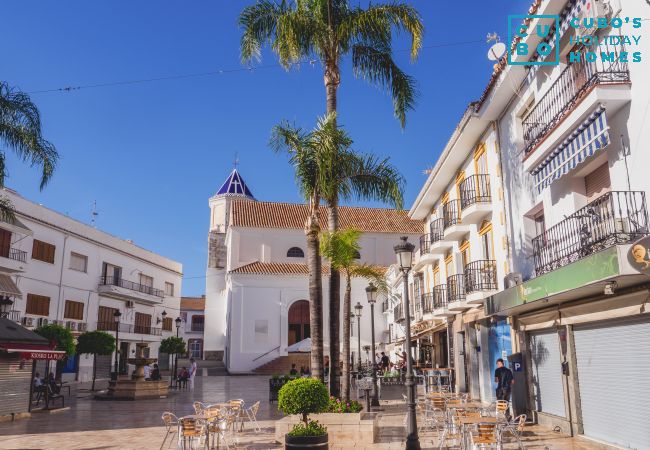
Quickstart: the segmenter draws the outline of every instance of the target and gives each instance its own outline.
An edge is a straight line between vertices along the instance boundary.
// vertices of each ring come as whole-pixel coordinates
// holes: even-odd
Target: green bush
[[[363,407],[360,403],[356,401],[352,401],[345,403],[333,396],[329,398],[327,412],[332,413],[357,413],[362,411]]]
[[[306,425],[302,423],[296,424],[292,430],[287,434],[292,437],[309,436],[311,437],[316,436],[322,436],[327,434],[327,430],[325,426],[321,425],[316,421],[309,421]]]
[[[278,409],[287,415],[300,414],[305,427],[309,426],[308,414],[322,412],[326,411],[329,403],[329,397],[327,387],[319,380],[311,378],[299,378],[288,382],[280,389],[278,397]]]

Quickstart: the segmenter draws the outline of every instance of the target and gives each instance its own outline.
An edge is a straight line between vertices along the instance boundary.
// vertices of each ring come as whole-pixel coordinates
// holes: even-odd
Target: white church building
[[[247,373],[288,354],[287,347],[309,337],[308,269],[306,263],[306,240],[304,228],[308,208],[303,204],[265,202],[256,200],[235,168],[218,191],[209,201],[210,210],[209,251],[206,278],[205,332],[204,355],[206,359],[223,360],[230,373]],[[416,242],[422,230],[422,222],[409,219],[406,211],[360,207],[340,207],[341,228],[353,227],[361,231],[359,262],[385,267],[394,263],[395,257],[393,247],[401,236],[408,236],[410,241]],[[361,319],[361,333],[362,347],[370,344],[370,309],[366,299],[366,280],[357,279],[352,282],[352,303],[361,302],[364,307]],[[328,354],[328,291],[327,274],[325,269],[323,276],[324,330],[325,354]],[[375,310],[376,344],[382,343],[385,318],[378,304]],[[351,349],[357,355],[356,323]],[[324,208],[321,214],[321,227],[326,230],[326,212]],[[341,282],[341,299],[346,284]]]

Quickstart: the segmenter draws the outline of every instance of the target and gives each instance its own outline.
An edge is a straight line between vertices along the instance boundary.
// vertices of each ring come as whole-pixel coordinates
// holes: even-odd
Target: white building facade
[[[67,327],[76,336],[85,331],[102,330],[112,334],[116,332],[115,312],[121,312],[119,327],[119,370],[125,374],[129,369],[126,359],[134,356],[136,343],[147,343],[150,357],[157,357],[160,340],[173,333],[173,320],[179,313],[182,275],[181,264],[151,252],[23,198],[9,189],[3,189],[1,195],[8,197],[14,205],[16,220],[10,223],[0,221],[0,287],[2,295],[13,300],[8,317],[31,329],[52,322]],[[77,355],[69,360],[63,374],[64,378],[86,381],[92,378],[93,355]],[[106,378],[113,369],[114,355],[98,358],[98,377]]]
[[[272,203],[255,200],[237,171],[233,171],[217,194],[210,199],[211,221],[209,244],[210,248],[206,282],[206,302],[205,359],[223,359],[230,373],[248,373],[288,354],[287,347],[310,336],[309,317],[308,272],[306,262],[306,240],[303,228],[307,215],[307,207],[301,204]],[[353,227],[361,231],[359,262],[387,268],[395,259],[393,247],[399,240],[399,236],[406,235],[413,241],[418,239],[422,227],[421,222],[410,220],[405,211],[385,209],[340,207],[341,228]],[[365,305],[361,331],[362,347],[371,343],[369,308],[366,301],[366,280],[354,279],[352,283],[352,303],[359,301]],[[327,273],[323,277],[325,354],[328,354],[328,293]],[[384,317],[380,308],[375,308],[376,343],[383,342]],[[353,338],[352,349],[356,355],[357,349]],[[320,220],[326,217],[324,208]]]

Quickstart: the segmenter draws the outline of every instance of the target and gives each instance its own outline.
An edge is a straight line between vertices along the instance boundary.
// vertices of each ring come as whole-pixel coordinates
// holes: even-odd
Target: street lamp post
[[[415,246],[407,241],[408,237],[401,237],[401,242],[394,247],[397,260],[397,265],[403,276],[404,302],[403,306],[405,313],[405,337],[407,360],[407,371],[405,380],[405,384],[407,388],[407,418],[406,429],[407,433],[406,446],[406,450],[420,450],[421,448],[418,435],[415,398],[416,396],[416,388],[414,377],[412,359],[410,320],[410,310],[408,288],[408,274],[412,267],[413,253]]]
[[[378,395],[377,376],[375,364],[375,335],[374,312],[374,306],[376,302],[378,288],[371,282],[366,288],[367,299],[371,309],[371,351],[373,352],[372,361],[372,370],[373,392],[373,396],[371,404],[373,406],[380,406]]]
[[[117,382],[119,370],[118,362],[119,342],[119,329],[121,313],[119,310],[116,310],[113,315],[114,316],[115,330],[116,334],[115,341],[115,352],[114,369],[114,373],[113,380]]]
[[[361,318],[361,314],[363,306],[358,301],[354,308],[355,310],[355,314],[357,318],[358,333],[358,373],[360,373],[362,364],[361,349],[361,339],[360,332]]]
[[[176,353],[175,356],[175,360],[173,365],[174,371],[173,370],[174,384],[176,388],[177,386],[177,369],[178,357],[178,353]],[[176,337],[178,338],[179,336],[179,332],[182,321],[183,320],[179,317],[178,316],[175,320],[175,324],[177,331]]]

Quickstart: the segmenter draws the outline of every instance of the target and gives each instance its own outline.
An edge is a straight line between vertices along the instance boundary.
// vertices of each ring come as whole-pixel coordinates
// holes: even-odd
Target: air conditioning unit
[[[39,327],[44,326],[49,324],[49,319],[47,318],[38,318],[37,322],[37,326]]]
[[[52,322],[53,324],[63,326],[64,322],[61,320],[53,320]]]
[[[22,325],[26,327],[33,327],[34,325],[34,321],[32,317],[23,317],[22,320]]]
[[[77,326],[78,331],[83,332],[85,332],[87,329],[87,323],[78,323]]]
[[[76,331],[77,325],[77,323],[72,321],[68,321],[66,324],[66,328],[67,328],[72,331]]]
[[[130,300],[125,302],[126,308],[132,308],[130,309],[134,308],[135,304],[134,301],[133,301]]]

